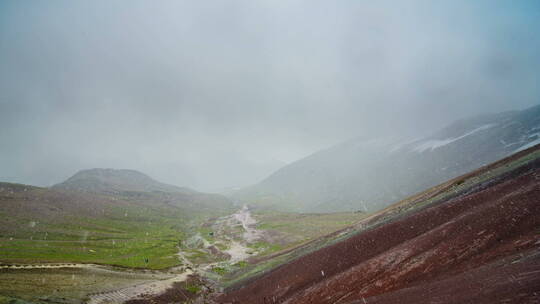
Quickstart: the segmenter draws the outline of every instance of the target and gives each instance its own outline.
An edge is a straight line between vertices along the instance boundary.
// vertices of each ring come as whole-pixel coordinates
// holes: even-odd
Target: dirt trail
[[[104,272],[122,276],[134,276],[144,275],[148,277],[146,281],[123,288],[107,290],[101,292],[89,294],[87,303],[95,304],[104,303],[122,303],[128,300],[138,297],[143,294],[148,295],[160,294],[172,286],[173,283],[183,281],[193,272],[189,269],[180,274],[167,273],[160,271],[144,270],[122,269],[115,268],[111,266],[93,264],[73,263],[45,263],[41,264],[10,264],[0,265],[0,269],[20,270],[43,269],[63,269],[67,268],[74,269],[84,269],[96,272]],[[178,269],[171,269],[171,271],[178,271]]]
[[[161,294],[172,287],[173,283],[187,280],[189,275],[194,273],[189,269],[181,274],[168,279],[160,280],[155,280],[135,285],[120,289],[97,293],[89,295],[89,299],[88,304],[117,303],[121,303],[144,296]]]
[[[99,269],[103,269],[103,266],[92,264],[69,263],[56,263],[52,264],[16,264],[0,265],[0,269],[50,269],[71,268],[84,268]]]

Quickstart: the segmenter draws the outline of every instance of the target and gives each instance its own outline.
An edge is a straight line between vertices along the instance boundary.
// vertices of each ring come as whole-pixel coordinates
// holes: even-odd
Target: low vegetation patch
[[[224,275],[229,271],[224,267],[216,266],[212,268],[212,271],[217,274],[220,275]]]

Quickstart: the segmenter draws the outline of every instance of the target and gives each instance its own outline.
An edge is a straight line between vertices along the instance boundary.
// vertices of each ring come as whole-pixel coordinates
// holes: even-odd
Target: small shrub
[[[227,270],[225,268],[216,266],[212,268],[212,271],[220,275],[223,275],[227,273]]]
[[[195,294],[199,293],[201,291],[201,287],[197,285],[188,284],[185,288],[188,292]]]
[[[235,266],[241,268],[243,268],[249,265],[248,264],[246,261],[240,261],[238,262],[232,266]]]

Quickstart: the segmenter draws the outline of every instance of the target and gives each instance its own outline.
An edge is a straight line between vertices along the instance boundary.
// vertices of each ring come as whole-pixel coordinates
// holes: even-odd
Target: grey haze
[[[256,183],[283,165],[353,137],[394,135],[423,136],[455,120],[480,114],[523,109],[539,103],[540,37],[540,5],[536,1],[0,1],[0,180],[40,185],[51,185],[60,182],[81,169],[103,167],[136,169],[167,183],[212,191]]]

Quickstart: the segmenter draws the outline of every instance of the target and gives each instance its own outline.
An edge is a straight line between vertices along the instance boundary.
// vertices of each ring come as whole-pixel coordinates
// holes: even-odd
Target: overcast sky
[[[128,1],[0,1],[0,180],[47,186],[62,181],[80,169],[99,167],[128,168],[142,171],[161,181],[210,191],[255,183],[279,167],[324,148],[356,136],[380,136],[396,133],[425,134],[456,119],[483,113],[525,108],[540,103],[540,1],[530,1],[352,1]]]

